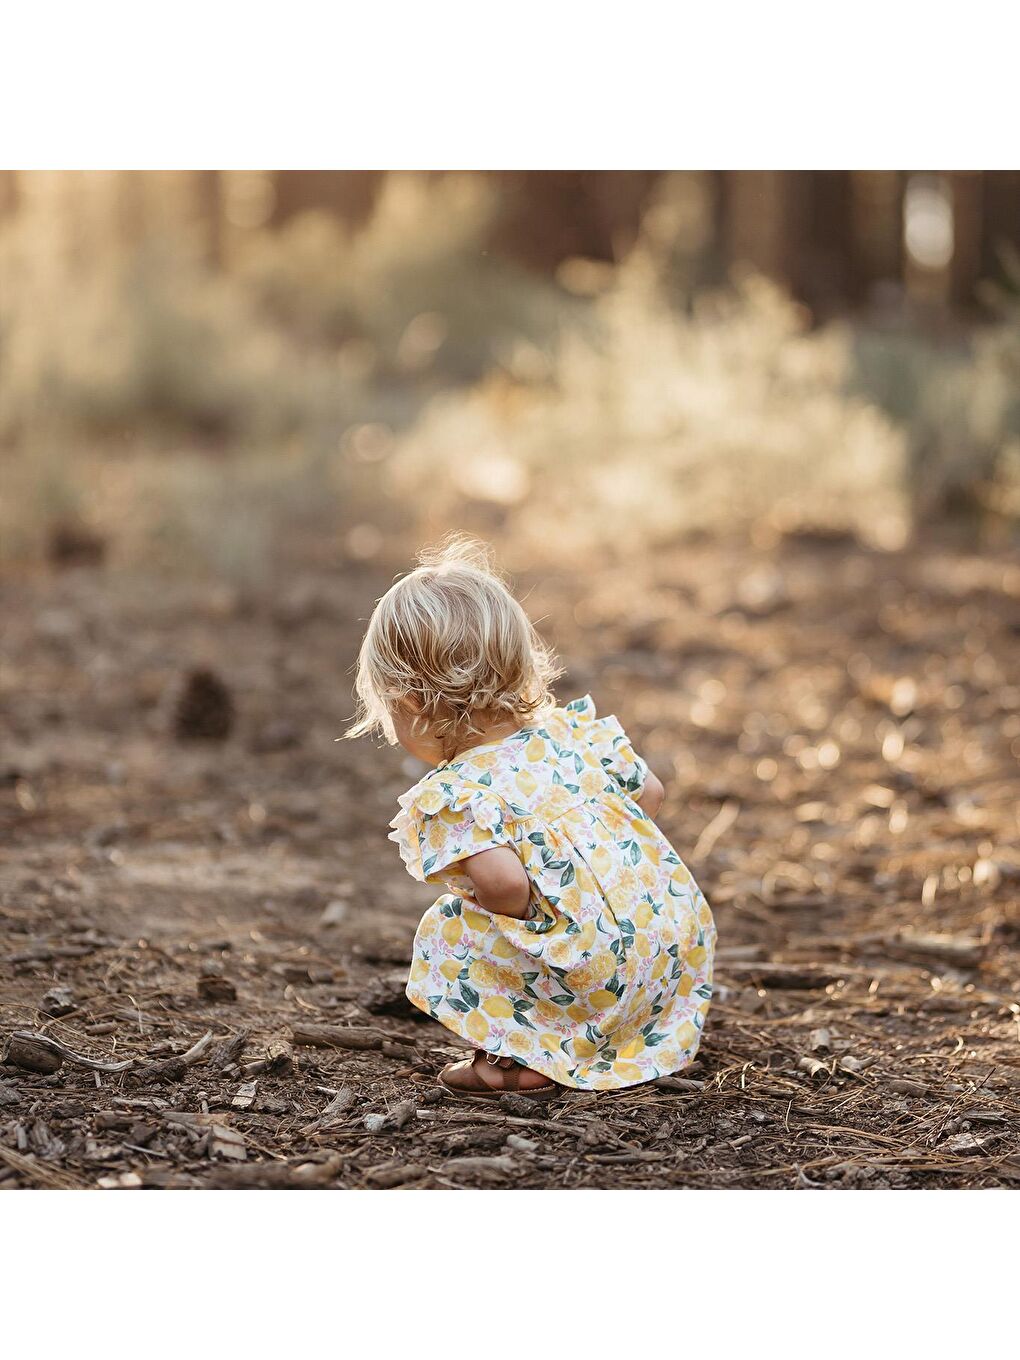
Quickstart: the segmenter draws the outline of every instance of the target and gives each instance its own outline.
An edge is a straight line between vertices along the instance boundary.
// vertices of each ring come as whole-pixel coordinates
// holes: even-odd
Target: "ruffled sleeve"
[[[509,810],[501,798],[485,785],[459,777],[443,779],[443,770],[431,773],[399,799],[399,812],[390,824],[392,830],[389,838],[397,843],[403,861],[411,876],[421,882],[442,882],[455,875],[454,867],[459,861],[497,846],[515,845]]]
[[[633,798],[640,796],[648,773],[648,765],[634,750],[628,736],[615,716],[597,717],[594,702],[589,694],[567,704],[564,709],[565,716],[577,736],[590,746],[604,768],[612,775],[623,791]]]

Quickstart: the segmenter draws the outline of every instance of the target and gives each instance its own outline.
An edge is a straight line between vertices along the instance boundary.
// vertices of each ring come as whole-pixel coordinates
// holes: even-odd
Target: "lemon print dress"
[[[479,746],[434,769],[401,798],[392,836],[412,877],[447,889],[425,914],[416,933],[407,996],[414,1005],[481,1049],[516,1060],[567,1087],[603,1090],[622,1088],[681,1070],[696,1054],[710,1000],[715,927],[705,898],[667,839],[636,803],[647,772],[615,716],[599,718],[589,695],[498,741]],[[520,858],[531,883],[533,916],[525,920],[486,912],[474,900],[463,860],[498,845],[510,847]]]

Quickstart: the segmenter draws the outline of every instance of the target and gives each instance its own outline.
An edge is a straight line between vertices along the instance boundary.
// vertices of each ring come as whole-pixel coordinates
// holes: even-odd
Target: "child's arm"
[[[530,883],[521,861],[510,847],[501,846],[486,850],[465,859],[462,867],[472,882],[476,902],[488,912],[522,919],[527,917],[530,898]]]
[[[635,800],[649,818],[654,818],[660,809],[664,799],[665,791],[663,785],[656,775],[648,770],[640,795]]]

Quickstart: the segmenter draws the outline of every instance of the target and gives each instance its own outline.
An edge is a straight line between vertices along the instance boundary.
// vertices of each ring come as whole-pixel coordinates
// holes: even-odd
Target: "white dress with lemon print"
[[[412,877],[448,888],[425,914],[416,935],[407,994],[413,1004],[480,1048],[516,1060],[567,1087],[615,1090],[676,1072],[693,1060],[710,1003],[715,927],[705,898],[664,835],[636,804],[647,770],[615,717],[598,718],[591,697],[584,696],[503,740],[480,746],[434,769],[401,798],[392,836]],[[477,905],[462,861],[496,846],[510,846],[520,858],[531,882],[534,915],[525,920],[489,913]]]

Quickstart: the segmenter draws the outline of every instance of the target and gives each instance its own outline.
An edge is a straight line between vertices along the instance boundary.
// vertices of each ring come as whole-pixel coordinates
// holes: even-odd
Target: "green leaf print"
[[[630,857],[632,865],[636,865],[639,861],[641,856],[641,851],[637,841],[632,841],[630,848]]]
[[[480,1000],[479,993],[462,981],[460,988],[462,997],[470,1008],[474,1009],[478,1007]]]
[[[555,1004],[566,1007],[574,1003],[575,997],[571,994],[562,993],[553,996],[549,999]]]
[[[492,784],[492,775],[490,771],[486,771],[477,777],[477,783],[486,787],[490,787]]]
[[[515,1011],[514,1020],[519,1026],[533,1030],[536,1028],[527,1017],[525,1013],[521,1011]]]
[[[438,857],[437,855],[432,855],[422,863],[422,873],[426,876],[430,873],[435,864]]]
[[[526,984],[531,984],[535,982],[540,974],[536,971],[531,972],[524,972],[522,976]]]
[[[560,878],[560,886],[563,887],[567,886],[573,882],[575,875],[574,867],[572,863],[568,863]]]
[[[712,995],[712,986],[708,984],[703,984],[695,989],[696,994],[705,999],[710,999]]]
[[[450,1007],[460,1013],[466,1014],[470,1013],[471,1008],[463,1002],[455,998],[448,998],[447,1003]]]
[[[528,835],[527,839],[532,843],[543,847],[546,844],[544,834],[539,832],[533,832]]]

